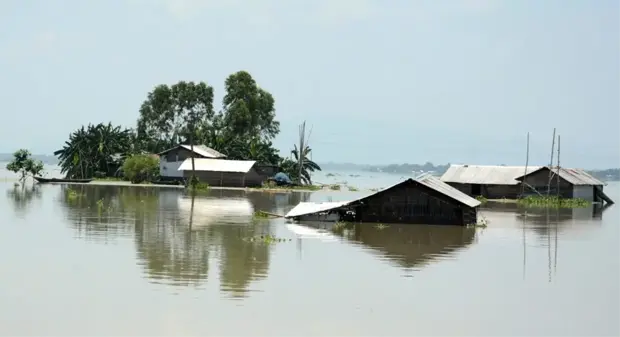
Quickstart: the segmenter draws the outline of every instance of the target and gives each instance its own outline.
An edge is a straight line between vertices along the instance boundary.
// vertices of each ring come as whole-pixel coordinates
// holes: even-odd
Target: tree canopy
[[[89,125],[73,132],[62,149],[54,152],[59,158],[62,172],[72,178],[114,174],[121,164],[117,160],[132,154],[149,153],[159,153],[180,143],[194,145],[203,144],[227,155],[228,159],[245,160],[255,160],[262,164],[280,165],[286,173],[305,182],[310,182],[310,172],[321,169],[305,156],[294,160],[281,157],[272,142],[279,133],[281,124],[276,120],[274,98],[269,92],[261,88],[247,71],[239,71],[229,76],[225,81],[225,92],[219,112],[214,111],[214,89],[205,82],[191,82],[181,81],[172,85],[163,84],[155,86],[141,105],[135,130],[105,124]],[[299,163],[302,167],[302,177],[299,177]],[[305,147],[303,151],[309,153],[311,148]],[[299,154],[298,150],[293,149],[292,155]]]
[[[132,130],[118,126],[114,126],[110,123],[106,124],[100,123],[101,124],[84,126],[70,134],[69,139],[65,143],[62,149],[53,152],[59,159],[59,164],[61,171],[69,178],[86,178],[98,176],[109,176],[114,175],[125,157],[137,150],[133,146],[135,138]]]
[[[35,160],[31,157],[31,153],[25,149],[21,149],[16,151],[13,155],[12,161],[7,164],[6,167],[7,170],[16,173],[20,176],[19,180],[23,183],[28,175],[37,176],[41,174],[44,168],[43,162]]]
[[[154,90],[150,92],[140,108],[137,126],[138,139],[141,143],[142,150],[153,152],[159,152],[174,145],[178,142],[188,142],[191,135],[197,138],[197,130],[207,129],[212,126],[214,113],[213,106],[213,88],[204,82],[186,82],[182,81],[170,86],[164,84],[156,86]]]

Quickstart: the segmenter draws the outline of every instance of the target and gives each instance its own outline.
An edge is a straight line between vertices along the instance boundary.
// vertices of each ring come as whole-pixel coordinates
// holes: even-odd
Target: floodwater
[[[619,268],[620,208],[537,211],[530,210],[526,216],[509,205],[481,210],[488,223],[488,228],[467,228],[443,226],[358,226],[340,235],[309,225],[290,224],[281,219],[253,220],[255,209],[283,214],[300,201],[344,200],[362,192],[269,193],[223,190],[214,190],[192,199],[181,190],[160,188],[71,185],[40,185],[15,188],[11,179],[0,180],[0,268],[0,335],[139,335],[334,336],[357,335],[393,336],[464,335],[619,335]],[[401,177],[363,173],[340,173],[367,188],[384,186]],[[620,200],[620,183],[610,183],[605,189],[612,199]],[[272,235],[284,241],[268,243],[259,236]]]

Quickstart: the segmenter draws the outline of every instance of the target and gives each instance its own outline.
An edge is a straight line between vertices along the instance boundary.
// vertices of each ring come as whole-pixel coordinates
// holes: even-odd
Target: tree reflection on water
[[[41,199],[41,191],[39,186],[35,184],[29,186],[25,184],[19,184],[14,186],[6,191],[7,197],[13,205],[13,208],[18,216],[22,217],[29,211],[29,207],[33,200],[37,199]]]
[[[131,235],[135,243],[139,265],[144,269],[146,277],[152,282],[180,286],[201,286],[208,278],[210,261],[219,263],[220,290],[234,298],[246,297],[252,282],[266,277],[269,269],[270,245],[260,242],[249,242],[243,238],[263,234],[273,234],[270,221],[253,221],[253,209],[272,210],[277,207],[272,196],[263,194],[264,198],[254,195],[248,198],[243,191],[231,191],[219,190],[197,195],[187,195],[183,190],[125,186],[100,186],[78,185],[70,187],[62,186],[60,199],[72,226],[83,239],[98,242],[106,242]],[[301,193],[294,193],[300,201],[310,197]]]

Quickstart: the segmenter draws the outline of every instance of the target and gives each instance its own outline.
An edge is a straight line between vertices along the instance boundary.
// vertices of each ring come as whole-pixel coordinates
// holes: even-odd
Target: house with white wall
[[[186,159],[191,158],[191,145],[180,144],[174,147],[158,153],[160,160],[160,176],[162,180],[179,180],[183,179],[183,171],[179,170],[180,166]],[[193,148],[194,158],[217,159],[222,159],[227,156],[219,152],[204,145],[194,145]]]

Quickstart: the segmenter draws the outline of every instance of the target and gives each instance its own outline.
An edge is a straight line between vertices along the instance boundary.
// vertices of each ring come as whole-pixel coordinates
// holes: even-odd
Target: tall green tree
[[[140,114],[137,124],[137,136],[143,150],[156,153],[173,146],[179,141],[193,143],[194,139],[199,139],[202,133],[212,127],[214,114],[213,105],[213,88],[204,82],[188,82],[182,81],[170,86],[163,84],[155,87],[147,96],[140,109]]]
[[[61,170],[68,178],[91,178],[98,174],[105,175],[113,175],[116,168],[119,167],[123,160],[127,155],[135,152],[137,150],[133,147],[134,139],[134,135],[133,130],[110,124],[101,124],[84,126],[70,134],[69,138],[65,143],[62,149],[55,151],[54,154],[58,157]]]
[[[223,99],[222,111],[214,116],[211,128],[202,131],[203,143],[227,154],[229,158],[242,160],[253,159],[265,164],[277,164],[279,159],[278,152],[273,146],[271,142],[279,132],[280,124],[275,118],[275,102],[272,95],[258,86],[256,82],[248,72],[240,71],[229,76],[225,82],[226,93]]]
[[[31,153],[25,149],[21,149],[16,151],[13,155],[13,160],[6,165],[6,170],[19,174],[19,180],[23,183],[28,175],[36,176],[40,175],[44,168],[43,163],[39,160],[33,160]]]
[[[223,119],[230,132],[238,136],[250,139],[256,137],[266,140],[272,140],[279,132],[280,123],[275,118],[275,100],[271,94],[258,86],[256,82],[248,72],[244,71],[240,71],[230,75],[226,80],[225,85],[226,93],[223,99]]]

